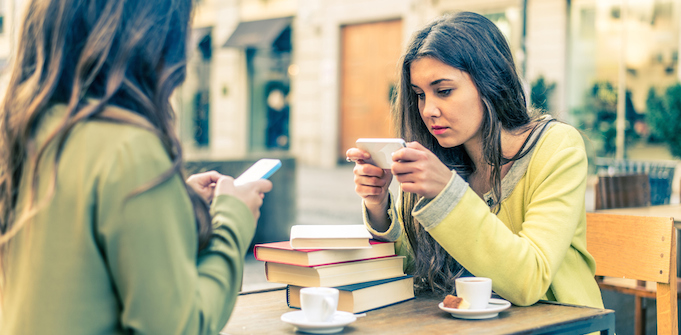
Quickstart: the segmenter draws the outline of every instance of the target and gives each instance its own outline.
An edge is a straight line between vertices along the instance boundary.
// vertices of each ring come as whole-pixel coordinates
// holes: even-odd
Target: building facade
[[[519,68],[531,80],[540,75],[558,85],[551,102],[554,110],[565,110],[567,105],[565,100],[568,12],[568,2],[561,0],[524,1],[512,0],[448,1],[442,0],[244,0],[240,1],[218,0],[205,0],[200,3],[194,23],[196,30],[211,27],[213,53],[209,80],[210,112],[208,144],[201,146],[193,137],[192,104],[199,76],[190,72],[188,82],[178,94],[182,115],[181,132],[190,156],[230,159],[248,155],[269,155],[284,151],[295,156],[303,164],[328,167],[336,165],[344,156],[345,151],[357,137],[390,136],[389,121],[389,97],[396,81],[398,58],[413,32],[434,18],[445,13],[463,10],[475,11],[484,14],[497,23],[507,37],[514,51]],[[267,142],[267,115],[259,105],[268,104],[264,89],[253,84],[265,85],[259,78],[268,74],[258,73],[257,62],[253,54],[267,53],[267,46],[237,45],[228,42],[239,29],[240,25],[267,21],[275,18],[290,18],[291,58],[286,72],[288,117],[288,146],[274,148],[260,143]]]
[[[575,125],[590,117],[589,94],[597,87],[615,87],[623,81],[627,90],[627,118],[642,119],[646,109],[646,95],[651,88],[662,89],[679,80],[679,63],[681,2],[675,0],[198,0],[193,23],[187,81],[175,92],[174,101],[178,115],[177,127],[188,158],[220,160],[282,155],[293,156],[302,164],[331,168],[343,159],[345,150],[359,137],[390,137],[389,102],[396,82],[398,58],[413,32],[439,15],[462,10],[479,12],[494,21],[507,37],[515,56],[516,64],[530,93],[540,77],[544,80],[547,106],[552,114]],[[16,30],[13,22],[21,16],[24,0],[0,0],[0,65],[8,64]],[[620,64],[625,64],[625,75],[620,77]],[[586,110],[586,116],[575,113]]]

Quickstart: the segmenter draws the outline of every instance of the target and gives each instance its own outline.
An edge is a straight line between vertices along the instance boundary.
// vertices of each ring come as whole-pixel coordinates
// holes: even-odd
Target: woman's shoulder
[[[92,167],[90,172],[112,182],[142,181],[147,182],[154,179],[172,167],[172,159],[162,140],[150,124],[145,124],[136,119],[141,118],[138,114],[112,106],[106,106],[100,117],[83,122],[77,125],[69,136],[63,152],[63,157],[68,159],[69,164],[82,165]],[[83,163],[74,163],[78,161]]]
[[[546,147],[554,149],[558,149],[561,147],[572,147],[577,146],[584,147],[584,144],[581,132],[574,127],[566,123],[559,121],[552,121],[546,124],[547,129],[545,130],[545,134],[542,136],[537,144],[540,147]]]
[[[580,131],[579,131],[572,126],[566,123],[553,121],[547,124],[547,127],[536,144],[529,164],[531,169],[535,171],[541,171],[548,165],[563,164],[565,160],[573,160],[586,161],[587,157],[584,142]]]
[[[84,164],[98,165],[111,161],[132,160],[144,165],[155,162],[164,166],[169,165],[170,159],[168,152],[151,124],[138,114],[115,106],[107,106],[97,117],[77,123],[69,133],[62,151],[62,158],[71,158],[66,162],[80,161]],[[65,119],[67,111],[64,105],[54,105],[51,109],[36,135],[37,144],[44,143]]]
[[[111,144],[146,138],[150,140],[158,139],[156,132],[150,122],[140,115],[129,110],[111,105],[106,105],[103,110],[96,117],[82,121],[76,124],[70,132],[68,136],[68,141],[72,143],[75,139],[85,142],[91,147],[95,145],[100,145],[100,149],[111,146]],[[50,136],[65,120],[67,112],[67,107],[63,104],[55,104],[46,111],[43,118],[36,131],[36,139],[39,144],[47,140]]]
[[[97,117],[81,123],[74,128],[73,132],[70,136],[74,140],[79,142],[92,143],[99,145],[104,149],[114,150],[122,146],[129,146],[131,150],[147,150],[150,148],[162,149],[163,145],[153,126],[145,118],[138,114],[131,111],[114,106],[107,105],[104,109]]]

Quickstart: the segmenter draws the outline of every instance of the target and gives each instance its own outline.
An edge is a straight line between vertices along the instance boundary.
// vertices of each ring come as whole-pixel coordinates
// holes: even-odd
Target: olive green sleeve
[[[123,331],[134,334],[217,334],[226,323],[232,310],[240,287],[243,270],[243,257],[254,234],[255,224],[252,214],[241,201],[229,196],[220,196],[215,199],[212,209],[215,230],[209,247],[199,254],[195,220],[191,203],[180,176],[176,175],[149,190],[131,196],[132,192],[154,180],[172,165],[157,136],[141,130],[137,135],[122,143],[102,166],[101,178],[96,197],[97,218],[96,239],[120,301],[120,320]]]

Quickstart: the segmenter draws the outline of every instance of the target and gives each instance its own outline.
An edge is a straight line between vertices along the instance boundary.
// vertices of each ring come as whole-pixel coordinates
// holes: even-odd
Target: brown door
[[[343,26],[341,30],[341,87],[340,100],[341,110],[339,159],[344,161],[346,150],[355,146],[355,139],[365,137],[395,137],[390,118],[390,95],[395,86],[397,78],[397,64],[401,54],[402,36],[402,20],[387,21]]]

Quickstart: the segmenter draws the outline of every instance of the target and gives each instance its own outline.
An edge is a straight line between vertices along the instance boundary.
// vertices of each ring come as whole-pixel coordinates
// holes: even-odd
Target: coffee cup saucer
[[[501,299],[491,298],[486,308],[482,309],[463,309],[449,308],[445,307],[441,301],[438,306],[440,309],[449,313],[454,317],[464,319],[484,319],[496,317],[498,313],[509,308],[512,304],[508,301]]]
[[[331,334],[341,332],[345,326],[355,321],[356,321],[356,316],[352,313],[341,311],[336,311],[333,316],[333,319],[329,322],[309,322],[306,318],[302,310],[294,311],[285,313],[281,316],[281,320],[294,326],[301,332],[317,334]]]

